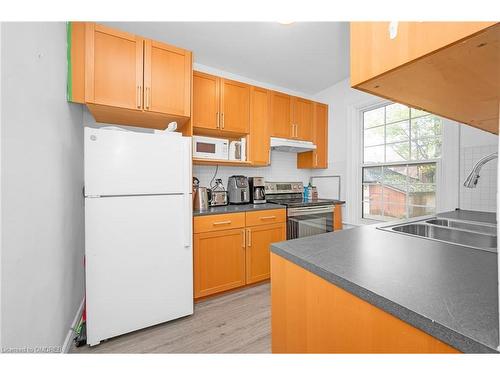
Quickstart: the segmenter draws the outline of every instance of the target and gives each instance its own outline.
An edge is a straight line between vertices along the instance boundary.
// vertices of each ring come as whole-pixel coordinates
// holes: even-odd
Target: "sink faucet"
[[[479,173],[484,164],[496,158],[498,158],[498,153],[496,152],[482,158],[475,164],[470,173],[466,179],[464,183],[464,186],[468,188],[475,188],[478,182],[480,176]]]

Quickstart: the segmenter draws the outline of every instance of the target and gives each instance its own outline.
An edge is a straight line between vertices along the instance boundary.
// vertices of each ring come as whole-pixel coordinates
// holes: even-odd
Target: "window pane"
[[[366,129],[372,127],[382,125],[384,124],[385,111],[385,107],[380,107],[382,108],[379,108],[367,111],[364,112],[363,117],[364,128]]]
[[[363,202],[363,218],[366,218],[376,220],[384,220],[383,216],[382,215],[382,205],[380,201],[376,201],[372,202]]]
[[[393,186],[383,186],[383,199],[384,203],[391,204],[396,204],[406,206],[406,197],[407,195],[405,186],[391,185]]]
[[[417,183],[417,182],[424,183],[436,183],[436,163],[430,163],[428,164],[412,165],[408,166],[408,173],[410,182]]]
[[[436,213],[436,211],[435,207],[425,207],[413,206],[409,206],[409,216],[410,218],[415,217],[430,215],[432,215]]]
[[[378,184],[366,184],[368,185],[363,185],[363,200],[366,201],[381,201],[382,199],[383,190],[382,189],[382,185]]]
[[[389,162],[405,161],[409,160],[409,142],[402,142],[398,143],[390,144],[386,145],[386,161]]]
[[[441,143],[440,139],[434,138],[429,138],[425,139],[421,139],[412,141],[411,151],[412,155],[412,160],[425,160],[439,158],[441,155]]]
[[[407,169],[406,165],[404,166],[390,166],[384,167],[384,183],[388,184],[389,185],[401,185],[406,184],[407,180],[406,173],[407,175]]]
[[[382,180],[382,167],[367,167],[363,168],[363,181],[364,183],[368,183],[381,182]]]
[[[380,127],[369,128],[371,129],[366,129],[364,132],[364,147],[368,146],[379,145],[384,144],[385,140],[384,139],[384,126],[378,126]]]
[[[407,120],[409,117],[409,107],[408,107],[404,105],[395,103],[395,104],[388,105],[386,108],[386,123],[399,122],[397,121]]]
[[[368,147],[364,148],[364,162],[367,163],[375,163],[384,162],[384,145],[380,146],[376,146]]]
[[[441,119],[432,115],[421,117],[416,119],[412,119],[411,129],[412,133],[412,138],[416,139],[428,137],[436,137],[440,135],[442,127],[442,123]]]
[[[408,188],[409,194],[409,204],[413,205],[432,206],[436,206],[436,186],[433,184],[410,184]]]
[[[397,204],[385,203],[384,206],[384,220],[401,219],[406,217],[406,206]]]
[[[407,141],[409,138],[409,121],[404,121],[402,122],[394,123],[386,126],[386,142],[391,143],[401,141]]]

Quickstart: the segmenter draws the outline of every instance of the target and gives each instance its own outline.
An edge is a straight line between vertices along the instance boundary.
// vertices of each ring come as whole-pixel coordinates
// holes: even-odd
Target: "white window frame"
[[[352,151],[347,155],[346,188],[346,214],[348,224],[357,225],[367,225],[382,222],[362,217],[362,168],[369,165],[363,165],[363,112],[394,103],[391,101],[380,98],[371,98],[349,106],[347,115],[349,130],[347,134],[347,144],[350,145]],[[441,117],[443,122],[442,131],[442,147],[440,159],[433,159],[436,163],[436,212],[444,212],[459,207],[458,193],[460,184],[459,179],[459,145],[458,138],[459,130],[455,122]],[[456,181],[456,187],[451,188],[452,184],[447,184],[449,188],[444,188],[441,181]],[[428,161],[396,162],[395,165],[404,164],[420,164]]]
[[[361,145],[360,149],[361,155],[361,174],[363,174],[363,169],[371,167],[381,167],[383,172],[384,167],[393,166],[405,166],[429,164],[436,164],[436,176],[439,162],[440,162],[440,158],[427,159],[423,160],[416,160],[387,162],[387,161],[376,163],[378,162],[366,163],[364,161],[364,153],[365,149],[364,140],[364,133],[366,130],[364,127],[364,113],[368,111],[380,108],[384,108],[394,103],[390,102],[383,102],[385,103],[363,109],[360,113],[361,119],[360,118],[361,124],[360,128],[361,132]],[[412,155],[411,144],[412,137],[411,136],[411,122],[412,118],[411,113],[408,119],[409,129],[409,139],[408,137],[410,159]],[[387,143],[387,135],[385,129],[384,132],[384,157],[384,161],[387,157],[387,145],[393,144],[396,142],[391,142]],[[408,193],[406,193],[405,206],[405,218],[409,218],[409,210],[410,206]],[[378,222],[383,220],[379,220],[363,217],[363,195],[361,195],[361,219],[372,220]],[[382,207],[385,207],[384,195],[382,195]],[[436,193],[436,201],[434,209],[437,211],[437,191]],[[387,124],[384,117],[384,124],[379,126],[385,126],[393,124]],[[363,189],[363,176],[361,179],[361,189]],[[408,175],[406,181],[405,187],[408,187]],[[434,183],[437,189],[437,177]],[[411,107],[405,105],[410,111]],[[442,144],[442,132],[440,136]],[[418,207],[430,207],[428,206],[417,206]],[[391,221],[390,219],[382,221]]]

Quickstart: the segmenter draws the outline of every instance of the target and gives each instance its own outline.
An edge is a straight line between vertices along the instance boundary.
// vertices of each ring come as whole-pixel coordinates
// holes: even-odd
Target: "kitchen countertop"
[[[243,212],[264,210],[279,209],[286,209],[286,207],[281,205],[270,203],[264,203],[262,204],[244,204],[221,206],[211,207],[207,210],[204,211],[196,210],[193,211],[193,216],[200,216],[220,214],[236,213]]]
[[[495,353],[499,343],[497,254],[456,245],[384,231],[372,225],[272,244],[272,252],[300,266],[444,342],[465,353],[491,352]],[[463,211],[454,211],[438,215],[442,217],[459,217],[463,220],[475,220],[479,213]],[[494,216],[481,215],[486,222],[494,222]]]

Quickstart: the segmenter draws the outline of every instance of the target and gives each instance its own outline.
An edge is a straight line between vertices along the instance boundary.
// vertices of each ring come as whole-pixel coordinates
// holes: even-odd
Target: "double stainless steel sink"
[[[493,224],[452,219],[447,219],[436,217],[426,217],[411,222],[401,223],[385,226],[378,227],[378,229],[384,230],[407,235],[414,236],[447,243],[456,244],[486,251],[497,252],[497,226]]]

